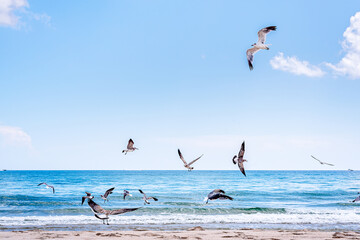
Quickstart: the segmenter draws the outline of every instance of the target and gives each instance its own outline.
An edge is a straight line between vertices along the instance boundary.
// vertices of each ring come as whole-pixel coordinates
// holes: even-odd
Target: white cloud
[[[0,126],[0,143],[3,143],[7,145],[24,146],[30,148],[31,148],[32,144],[31,137],[25,132],[20,128],[16,127],[8,126]]]
[[[343,49],[346,54],[341,60],[340,62],[334,65],[330,63],[327,63],[327,66],[331,67],[335,72],[337,74],[343,75],[347,75],[352,78],[360,78],[360,12],[358,12],[350,18],[350,26],[346,30],[343,35],[344,36],[344,40],[342,44]]]
[[[275,69],[284,71],[292,73],[296,75],[304,75],[310,77],[321,77],[326,73],[319,68],[319,67],[311,65],[309,62],[305,61],[301,61],[299,60],[295,57],[284,57],[284,55],[281,51],[279,54],[270,60],[270,62],[271,66]]]
[[[27,0],[1,0],[0,3],[0,25],[7,26],[15,27],[18,24],[19,20],[19,16],[15,16],[15,12],[19,10],[23,10],[24,8],[29,7]]]

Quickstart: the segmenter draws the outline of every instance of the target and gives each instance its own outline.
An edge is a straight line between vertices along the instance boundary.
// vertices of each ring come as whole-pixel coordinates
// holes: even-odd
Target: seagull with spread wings
[[[140,188],[139,191],[142,195],[143,193],[144,206],[145,204],[149,204],[151,203],[147,200],[153,199],[154,201],[158,201],[158,199],[154,197],[147,197],[147,196]]]
[[[109,200],[106,198],[111,194],[112,194],[114,189],[116,188],[114,187],[109,189],[105,192],[105,194],[104,195],[100,195],[101,197],[104,201],[104,203]]]
[[[134,143],[134,141],[130,138],[128,142],[127,149],[122,151],[122,153],[125,153],[125,156],[128,152],[132,152],[139,149],[135,147],[133,147]]]
[[[44,185],[43,184],[47,187],[45,188],[52,188],[53,194],[55,193],[55,190],[53,186],[49,185],[45,182],[41,183],[36,186]]]
[[[103,222],[103,224],[107,223],[108,226],[109,224],[109,215],[117,215],[137,210],[139,208],[128,208],[111,210],[107,210],[103,209],[100,205],[96,204],[91,198],[88,198],[88,204],[93,212],[96,218],[101,219]]]
[[[216,189],[212,191],[208,194],[208,196],[203,200],[207,202],[205,203],[207,204],[209,200],[224,199],[225,199],[233,200],[233,198],[229,196],[225,195],[225,191],[224,191],[220,189]]]
[[[311,154],[311,157],[319,162],[320,164],[324,165],[335,166],[332,164],[321,161],[313,156]]]
[[[126,190],[124,190],[123,194],[123,198],[125,201],[126,196],[132,196],[132,194],[130,194],[130,192]]]
[[[262,49],[270,50],[269,49],[268,45],[265,44],[266,39],[266,35],[271,31],[276,31],[277,27],[275,26],[269,26],[258,31],[258,42],[250,46],[254,46],[246,51],[246,52],[248,63],[250,70],[253,70],[253,57],[255,53]]]
[[[178,149],[178,153],[180,158],[183,162],[184,163],[184,167],[188,169],[188,171],[190,171],[194,169],[194,167],[190,166],[198,160],[203,156],[203,154],[199,157],[189,163],[188,163],[185,161],[183,156],[180,150],[181,149]]]
[[[241,148],[238,154],[239,155],[235,155],[232,160],[234,164],[238,164],[238,166],[240,170],[244,175],[246,178],[246,175],[244,167],[243,162],[247,162],[247,160],[242,157],[244,157],[245,149],[245,142],[244,140],[241,146]]]

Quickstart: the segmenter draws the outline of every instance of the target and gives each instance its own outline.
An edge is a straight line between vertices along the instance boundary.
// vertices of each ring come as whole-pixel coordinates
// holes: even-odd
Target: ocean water
[[[247,178],[238,171],[202,171],[196,170],[191,172],[182,171],[0,171],[0,230],[25,230],[30,229],[63,230],[179,230],[199,226],[209,229],[255,228],[274,229],[309,229],[332,230],[360,230],[360,203],[352,203],[360,189],[360,171],[247,171]],[[87,203],[81,204],[81,198],[86,190],[95,196],[94,201],[106,209],[142,207],[137,211],[110,217],[110,225],[103,225],[101,220],[95,218]],[[204,199],[210,191],[217,188],[223,189],[227,195],[232,196],[235,200],[215,200],[205,204]],[[145,206],[138,189],[142,189],[149,196],[157,197],[160,201]],[[100,196],[110,187],[115,187],[114,193],[109,196],[109,202],[104,203]],[[43,181],[55,187],[55,194],[44,186],[36,186]],[[121,195],[125,188],[134,195],[124,201]]]

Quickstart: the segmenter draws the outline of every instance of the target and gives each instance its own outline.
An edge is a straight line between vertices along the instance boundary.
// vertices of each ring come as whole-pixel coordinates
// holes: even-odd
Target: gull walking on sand
[[[214,190],[208,194],[208,196],[203,200],[206,201],[206,205],[207,204],[209,200],[224,199],[234,200],[233,199],[233,198],[229,196],[225,195],[225,191],[224,191],[220,189],[216,189]]]
[[[203,154],[199,157],[189,163],[188,163],[185,161],[183,156],[180,150],[181,149],[178,149],[178,153],[180,158],[183,162],[184,163],[184,167],[188,169],[188,171],[190,171],[194,169],[194,167],[190,166],[198,160],[203,156]]]
[[[245,151],[245,142],[244,140],[241,146],[241,148],[238,154],[239,155],[235,155],[232,160],[234,164],[238,164],[238,166],[240,170],[244,175],[246,178],[245,168],[244,170],[243,162],[247,162],[247,160],[243,158]]]
[[[100,205],[96,204],[91,198],[88,198],[88,204],[93,212],[96,218],[101,219],[105,225],[105,221],[107,225],[109,225],[109,215],[116,215],[137,210],[139,208],[128,208],[111,210],[107,210],[103,209]]]
[[[122,153],[125,153],[125,156],[128,152],[132,152],[139,149],[135,147],[133,147],[134,143],[132,139],[130,138],[128,142],[127,149],[122,151]]]
[[[36,186],[44,185],[42,184],[46,185],[46,188],[52,188],[53,194],[55,193],[55,190],[53,186],[47,184],[47,183],[44,182],[39,184]]]
[[[158,199],[154,197],[147,197],[147,196],[143,191],[139,189],[139,191],[142,195],[143,194],[144,205],[149,204],[151,203],[147,200],[153,199],[154,201],[158,201]]]
[[[108,194],[112,194],[115,187],[112,188],[108,189],[105,193],[104,195],[100,195],[101,197],[104,201],[104,203],[109,200],[106,198],[110,195]]]
[[[321,161],[313,156],[311,155],[312,158],[318,161],[321,165],[324,165],[335,166],[332,164]]]
[[[128,196],[132,196],[132,194],[130,194],[130,192],[126,190],[124,190],[123,197],[124,201],[127,195]]]
[[[83,205],[83,204],[86,198],[87,199],[92,199],[95,197],[90,195],[92,194],[88,192],[84,192],[88,195],[87,196],[83,196],[82,198],[82,202],[81,205]]]
[[[271,31],[276,31],[277,27],[275,26],[271,26],[264,28],[259,31],[258,32],[258,42],[250,46],[254,46],[246,51],[246,52],[248,63],[250,70],[253,70],[253,57],[255,53],[262,49],[264,49],[269,50],[268,44],[267,46],[265,43],[266,39],[266,35]]]

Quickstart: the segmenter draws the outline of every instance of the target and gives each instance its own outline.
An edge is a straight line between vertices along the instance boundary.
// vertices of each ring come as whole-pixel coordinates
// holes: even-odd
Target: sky
[[[177,154],[178,147],[188,162],[203,154],[202,158],[194,164],[195,170],[237,170],[231,159],[238,152],[242,142],[246,141],[245,169],[252,170],[335,170],[360,169],[360,93],[360,7],[357,1],[281,1],[257,1],[256,7],[253,2],[235,1],[98,1],[0,0],[0,169],[38,170],[182,170],[183,165]],[[255,54],[252,72],[247,65],[246,50],[257,41],[257,30],[272,25],[277,26],[277,30],[266,35],[270,50],[262,50]],[[140,150],[125,155],[121,153],[130,137]],[[310,155],[336,165],[332,167],[319,165]]]

